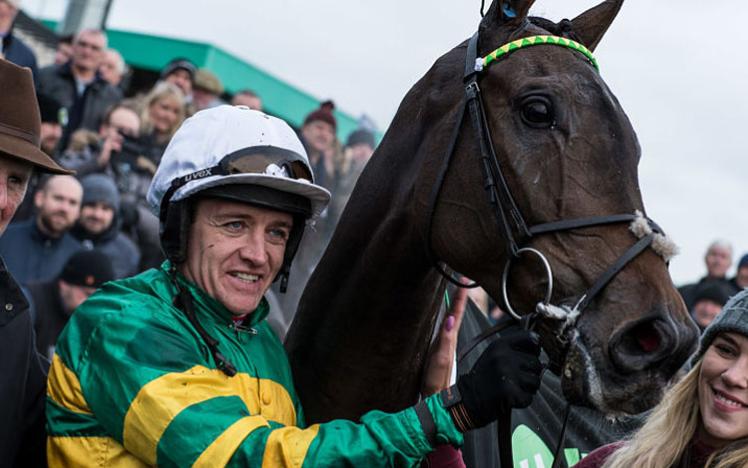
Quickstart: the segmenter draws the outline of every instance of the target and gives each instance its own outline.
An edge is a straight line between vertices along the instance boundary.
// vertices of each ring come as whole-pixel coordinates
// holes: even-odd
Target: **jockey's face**
[[[197,205],[193,223],[190,229],[186,261],[181,268],[182,273],[210,296],[216,299],[235,315],[243,315],[255,310],[263,296],[280,270],[293,220],[290,214],[223,199],[210,198],[200,200]]]

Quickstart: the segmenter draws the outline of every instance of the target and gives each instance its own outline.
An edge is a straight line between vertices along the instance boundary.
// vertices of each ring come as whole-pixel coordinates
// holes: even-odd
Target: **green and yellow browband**
[[[599,66],[591,51],[582,44],[570,39],[552,35],[537,35],[515,40],[503,45],[484,57],[476,59],[475,70],[479,72],[495,61],[516,50],[527,47],[538,45],[553,45],[565,47],[576,51],[584,55],[599,72]]]

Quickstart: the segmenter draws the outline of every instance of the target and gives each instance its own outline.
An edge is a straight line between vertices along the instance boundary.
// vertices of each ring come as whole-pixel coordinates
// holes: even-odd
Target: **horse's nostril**
[[[644,353],[651,353],[655,351],[659,348],[661,341],[660,336],[655,328],[649,324],[642,324],[644,325],[637,326],[631,333],[639,346]]]
[[[610,358],[613,363],[623,373],[639,371],[655,365],[667,357],[668,351],[677,340],[676,334],[668,322],[658,319],[649,319],[634,324],[614,334],[609,345]]]

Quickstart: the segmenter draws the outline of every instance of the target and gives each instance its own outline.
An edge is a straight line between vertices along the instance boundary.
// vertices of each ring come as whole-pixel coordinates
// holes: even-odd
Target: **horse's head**
[[[541,45],[517,48],[484,68],[477,77],[485,114],[485,125],[509,192],[528,228],[555,221],[585,219],[644,211],[636,172],[641,151],[629,120],[587,55],[567,46]],[[666,261],[651,247],[642,247],[594,297],[588,297],[576,321],[571,316],[564,330],[552,319],[542,319],[539,328],[545,349],[559,361],[565,395],[573,403],[590,404],[607,413],[636,413],[657,403],[664,388],[696,346],[697,331],[669,277]],[[502,211],[507,217],[509,229],[521,246],[529,246],[545,254],[553,272],[553,294],[550,302],[571,313],[587,291],[620,260],[639,239],[630,229],[631,219],[609,224],[597,223],[532,235],[524,235],[505,198],[492,207],[485,189],[487,178],[475,123],[466,110],[433,213],[430,238],[434,255],[481,284],[496,299],[502,298],[502,274],[506,263],[511,257],[500,220]],[[502,45],[535,35],[550,35],[572,39],[593,51],[619,10],[622,2],[609,0],[573,19],[558,23],[526,16],[533,0],[495,1],[480,24],[477,57],[485,57]],[[465,65],[465,47],[459,47],[440,59],[427,77],[430,84],[441,83],[443,92],[432,95],[434,103],[453,102],[445,112],[439,145],[444,148],[463,106],[464,86],[456,85]],[[544,296],[547,284],[545,269],[535,256],[521,255],[513,259],[508,278],[508,294],[516,311],[532,312]],[[431,163],[438,167],[445,154],[437,152]],[[492,181],[501,186],[495,173]]]

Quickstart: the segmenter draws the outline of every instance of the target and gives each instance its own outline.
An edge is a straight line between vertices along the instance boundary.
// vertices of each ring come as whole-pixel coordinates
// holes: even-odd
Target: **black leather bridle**
[[[474,287],[478,284],[465,285],[453,277],[434,253],[432,245],[432,234],[436,204],[455,149],[466,112],[480,147],[479,161],[484,175],[484,188],[487,192],[494,216],[505,241],[509,261],[518,257],[522,249],[537,235],[569,231],[588,227],[630,223],[638,219],[636,214],[616,214],[559,220],[529,226],[516,203],[509,188],[492,140],[478,82],[482,67],[477,67],[479,34],[477,31],[468,41],[463,80],[465,93],[463,103],[455,121],[447,149],[446,157],[442,159],[428,202],[429,221],[426,240],[433,265],[446,279],[459,287]],[[651,219],[645,218],[650,229],[598,277],[592,285],[581,296],[574,309],[579,312],[583,311],[624,267],[650,246],[657,235],[663,235],[662,230]],[[512,467],[510,414],[499,422],[499,442],[502,467]],[[462,357],[480,342],[497,332],[498,328],[494,327],[476,337],[463,353]],[[570,41],[584,50],[587,58],[591,59],[591,53],[578,43]],[[558,454],[563,438],[556,449],[554,468],[559,459]],[[536,313],[530,313],[530,320],[534,320]],[[569,344],[562,341],[561,346],[565,347]],[[565,41],[570,40],[547,35]]]

